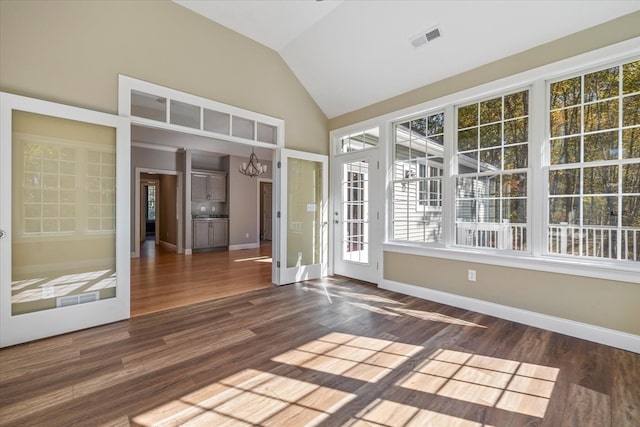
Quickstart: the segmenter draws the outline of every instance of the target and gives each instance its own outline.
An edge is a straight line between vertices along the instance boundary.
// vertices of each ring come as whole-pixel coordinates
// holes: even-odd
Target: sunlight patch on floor
[[[140,415],[135,417],[132,421],[145,426],[252,426],[317,425],[345,404],[354,399],[356,395],[307,382],[253,369],[247,369],[239,373]]]
[[[397,383],[398,386],[472,403],[543,418],[560,369],[550,367],[450,350],[439,349],[405,378]]]
[[[333,333],[308,343],[293,350],[273,358],[273,361],[342,376],[368,382],[377,382],[411,357],[423,349],[423,347],[386,340],[365,337],[341,333]]]

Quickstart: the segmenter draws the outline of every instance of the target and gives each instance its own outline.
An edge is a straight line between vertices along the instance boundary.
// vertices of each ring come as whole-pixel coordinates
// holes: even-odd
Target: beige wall
[[[384,278],[390,280],[451,293],[559,317],[629,333],[640,335],[640,284],[590,278],[426,257],[384,252]],[[640,11],[612,21],[438,82],[330,120],[329,126],[332,130],[415,105],[553,62],[635,37],[640,35]],[[472,286],[467,280],[467,271],[470,267],[477,271],[478,281]]]
[[[328,130],[326,117],[276,52],[204,18],[172,2],[163,0],[145,1],[39,1],[0,1],[0,90],[106,112],[117,114],[118,73],[286,120],[286,147],[324,154],[328,152],[327,138]]]
[[[413,255],[384,252],[384,275],[385,279],[478,299],[517,308],[640,335],[640,284],[614,281],[482,264]],[[471,282],[467,280],[467,269],[476,269],[477,282]]]
[[[240,174],[238,170],[241,164],[247,161],[247,157],[229,156],[228,195],[229,221],[229,246],[237,245],[254,244],[259,244],[258,225],[258,214],[259,210],[258,203],[259,187],[258,182],[258,178],[253,178]],[[262,179],[271,179],[273,170],[272,163],[264,159],[259,159],[260,162],[267,165],[267,172],[259,177]]]

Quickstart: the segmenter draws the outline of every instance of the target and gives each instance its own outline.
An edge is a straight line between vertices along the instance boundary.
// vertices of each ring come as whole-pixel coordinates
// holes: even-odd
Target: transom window
[[[340,138],[338,151],[342,153],[357,151],[378,146],[379,140],[379,127],[374,128],[359,132],[350,134]]]
[[[548,146],[550,162],[548,172],[548,215],[547,249],[549,253],[556,254],[640,261],[640,60],[550,83],[548,88],[550,135]]]
[[[529,90],[514,93],[459,107],[457,111],[457,147],[456,156],[458,172],[456,176],[456,232],[455,241],[457,245],[525,251],[527,247],[527,183],[529,124]]]

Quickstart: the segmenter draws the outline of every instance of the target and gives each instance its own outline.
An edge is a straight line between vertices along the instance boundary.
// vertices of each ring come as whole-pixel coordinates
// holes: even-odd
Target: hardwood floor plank
[[[610,400],[609,396],[576,384],[572,384],[569,392],[568,399],[569,403],[564,411],[562,425],[569,427],[606,427],[611,426],[611,415]]]

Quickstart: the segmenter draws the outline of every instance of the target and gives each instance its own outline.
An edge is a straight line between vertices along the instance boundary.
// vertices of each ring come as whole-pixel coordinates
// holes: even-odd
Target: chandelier
[[[255,154],[252,148],[252,152],[249,158],[249,162],[243,162],[239,168],[239,172],[242,174],[253,178],[254,177],[262,174],[267,171],[267,165],[262,165]]]

